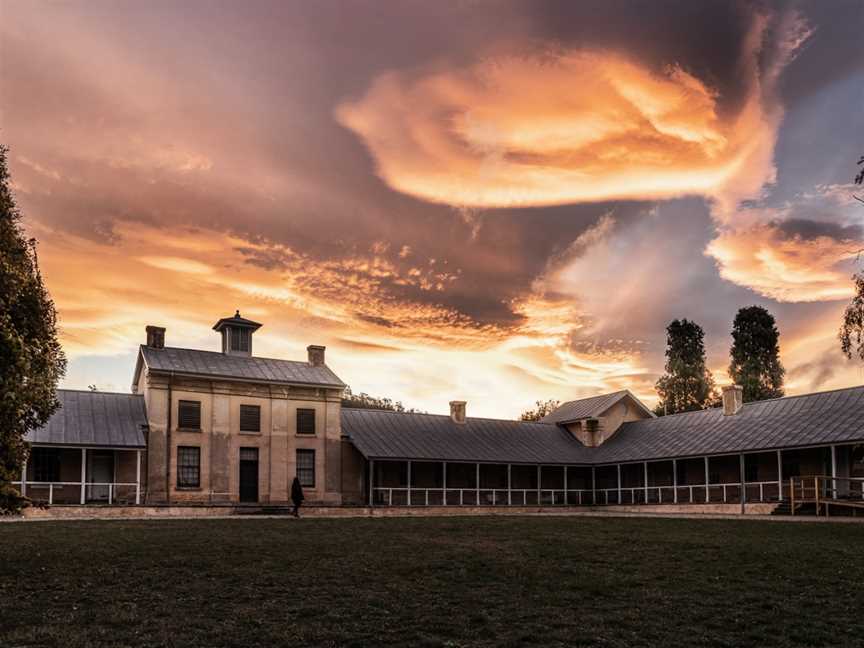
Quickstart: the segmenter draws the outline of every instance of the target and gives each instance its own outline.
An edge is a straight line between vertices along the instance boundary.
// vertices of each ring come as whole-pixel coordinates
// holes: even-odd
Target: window
[[[297,434],[314,435],[315,433],[315,409],[297,409]]]
[[[200,447],[178,446],[177,467],[177,486],[180,488],[196,488],[200,486]]]
[[[745,457],[745,482],[759,482],[759,464],[755,461],[748,461]]]
[[[183,429],[200,430],[201,426],[201,405],[199,401],[180,400],[178,403],[178,427]]]
[[[251,334],[248,328],[230,328],[230,347],[231,351],[246,352],[250,351]]]
[[[305,487],[315,487],[315,450],[308,450],[298,449],[296,453],[296,474],[301,485]]]
[[[28,481],[47,482],[60,481],[60,449],[54,448],[33,448],[32,457],[33,475],[28,477]]]
[[[240,404],[240,432],[260,432],[260,416],[261,410],[260,406],[254,405],[244,405]]]

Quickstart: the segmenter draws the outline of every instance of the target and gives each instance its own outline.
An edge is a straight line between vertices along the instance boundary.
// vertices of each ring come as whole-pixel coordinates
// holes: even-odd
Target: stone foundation
[[[741,515],[740,504],[695,504],[671,505],[653,505],[586,507],[478,507],[474,506],[384,507],[359,507],[315,505],[305,506],[301,508],[302,516],[315,517],[396,517],[510,515],[527,515],[531,514],[560,515],[580,514],[587,515],[641,515],[645,514],[698,516],[703,515]],[[26,519],[94,519],[114,518],[123,519],[156,518],[256,517],[264,515],[279,515],[285,512],[255,505],[245,506],[226,505],[153,505],[133,506],[67,505],[26,509],[22,517]],[[769,503],[746,504],[746,515],[770,515],[776,505]]]

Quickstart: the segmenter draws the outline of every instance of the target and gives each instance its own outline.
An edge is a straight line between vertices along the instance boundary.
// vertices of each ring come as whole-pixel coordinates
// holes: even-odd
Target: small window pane
[[[260,432],[260,406],[254,405],[240,405],[240,431],[245,432]]]
[[[297,434],[315,435],[315,409],[297,409]]]
[[[180,400],[178,404],[178,427],[186,429],[200,430],[201,426],[201,405],[199,401],[194,401]]]
[[[241,461],[258,461],[258,448],[240,447],[240,455],[239,457]]]
[[[296,456],[297,458],[296,462],[297,466],[296,471],[297,476],[301,485],[305,487],[315,487],[315,450],[297,450]]]
[[[182,446],[178,446],[177,471],[177,483],[178,487],[200,487],[200,448],[196,447]]]
[[[250,330],[243,328],[230,328],[231,351],[250,352]]]

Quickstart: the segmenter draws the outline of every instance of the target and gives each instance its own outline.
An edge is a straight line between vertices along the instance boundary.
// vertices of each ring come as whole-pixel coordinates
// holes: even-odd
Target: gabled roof
[[[465,424],[457,424],[447,415],[400,413],[387,411],[343,408],[341,414],[342,432],[367,459],[402,459],[440,461],[470,461],[503,463],[552,464],[584,463],[588,461],[590,450],[574,440],[567,431],[557,426],[542,423],[476,418],[468,418]]]
[[[679,414],[624,423],[610,439],[593,451],[594,463],[609,463],[766,450],[857,441],[864,441],[864,386],[743,404],[738,414],[724,416],[721,408]]]
[[[235,356],[216,352],[172,347],[158,348],[141,345],[138,364],[135,373],[134,382],[137,383],[142,361],[150,372],[174,373],[211,378],[231,378],[256,382],[334,387],[342,388],[346,385],[325,365],[314,366],[306,362],[248,356]]]
[[[119,447],[142,448],[146,445],[144,431],[147,425],[144,399],[141,395],[59,389],[56,393],[61,406],[43,427],[28,432],[24,439],[36,444],[99,447]]]
[[[617,392],[570,401],[562,404],[555,410],[541,420],[545,423],[554,423],[561,424],[598,417],[618,402],[628,396],[650,417],[656,416],[628,390],[622,390]]]
[[[469,418],[466,424],[456,424],[447,416],[399,413],[373,410],[342,409],[342,431],[365,457],[375,459],[593,465],[657,460],[761,451],[864,441],[864,390],[864,386],[746,404],[736,415],[724,416],[721,408],[646,419],[624,423],[610,439],[596,448],[585,447],[559,424]],[[596,410],[586,406],[583,411],[603,411],[629,392],[624,392],[585,400],[595,401]]]

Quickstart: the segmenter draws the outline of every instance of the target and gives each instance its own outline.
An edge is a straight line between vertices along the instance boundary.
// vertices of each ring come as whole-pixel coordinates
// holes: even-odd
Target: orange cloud
[[[361,138],[376,161],[378,174],[392,188],[431,202],[482,208],[549,205],[618,199],[660,199],[692,194],[714,196],[729,191],[731,184],[746,174],[748,189],[760,187],[773,173],[771,155],[780,114],[774,93],[777,76],[807,32],[800,22],[788,26],[789,35],[766,66],[759,63],[769,19],[757,16],[742,54],[741,73],[748,94],[737,111],[719,110],[717,90],[674,63],[660,70],[620,53],[602,50],[565,50],[516,57],[492,58],[466,68],[444,67],[433,71],[389,72],[377,77],[363,97],[342,103],[336,110],[337,120]]]
[[[858,254],[857,250],[864,246],[864,240],[820,235],[809,238],[785,232],[780,223],[772,222],[741,228],[726,228],[709,245],[705,252],[715,258],[721,275],[724,279],[749,288],[762,295],[781,302],[807,302],[847,299],[854,293],[849,278],[852,273],[852,263]]]

